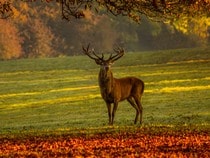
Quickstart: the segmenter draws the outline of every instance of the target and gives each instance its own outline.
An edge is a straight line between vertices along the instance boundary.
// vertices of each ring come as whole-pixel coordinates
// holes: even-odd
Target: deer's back
[[[114,89],[115,97],[117,97],[119,101],[121,101],[128,98],[128,97],[132,96],[141,97],[142,93],[143,95],[144,87],[144,82],[141,80],[135,77],[127,77],[123,78],[117,79],[115,77],[114,81],[115,79]]]

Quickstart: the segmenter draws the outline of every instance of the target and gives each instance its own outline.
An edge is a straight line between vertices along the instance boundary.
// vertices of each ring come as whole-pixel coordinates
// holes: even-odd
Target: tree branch
[[[112,14],[115,16],[127,16],[134,20],[134,21],[139,22],[143,13],[145,15],[151,19],[164,21],[165,20],[172,20],[180,17],[181,16],[197,16],[208,15],[209,17],[210,4],[209,0],[39,0],[43,2],[50,2],[55,1],[61,4],[61,11],[63,19],[70,21],[73,18],[79,19],[85,17],[84,10],[88,9],[92,9],[93,11],[100,12],[101,8],[106,10],[107,12]],[[12,4],[9,0],[3,0],[3,2],[0,2],[0,18],[7,18],[13,15],[13,11]],[[21,0],[27,2],[34,2],[38,0]]]

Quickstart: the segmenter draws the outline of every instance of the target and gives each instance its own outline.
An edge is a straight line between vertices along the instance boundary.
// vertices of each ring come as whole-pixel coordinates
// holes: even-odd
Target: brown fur
[[[118,60],[120,58],[124,55],[124,50],[120,48],[114,50],[117,54],[113,56],[112,55],[111,53],[110,57],[106,60],[105,61],[104,56],[102,53],[102,57],[99,57],[94,51],[94,50],[90,51],[89,48],[89,44],[87,48],[83,48],[84,53],[92,59],[95,60],[96,64],[100,65],[101,66],[98,78],[101,94],[102,97],[106,103],[108,111],[109,120],[109,124],[113,125],[115,115],[118,105],[120,101],[126,100],[135,108],[136,112],[136,116],[134,122],[136,124],[140,114],[140,125],[142,122],[142,112],[143,110],[141,102],[141,98],[143,94],[144,90],[144,82],[141,80],[137,78],[133,77],[127,77],[118,79],[113,77],[113,76],[112,72],[110,68],[114,61]],[[112,109],[111,103],[112,104],[114,104]]]
[[[141,99],[144,89],[144,85],[143,81],[137,78],[133,77],[127,77],[118,79],[114,78],[110,68],[106,68],[105,71],[103,67],[101,67],[101,69],[99,73],[99,77],[98,79],[102,98],[103,98],[106,103],[108,110],[109,120],[109,124],[113,124],[116,110],[117,110],[118,104],[119,102],[127,99],[130,104],[136,109],[136,115],[134,123],[136,124],[140,113],[140,125],[142,122],[142,111],[143,109],[141,103]],[[114,105],[112,110],[111,104],[115,104]]]

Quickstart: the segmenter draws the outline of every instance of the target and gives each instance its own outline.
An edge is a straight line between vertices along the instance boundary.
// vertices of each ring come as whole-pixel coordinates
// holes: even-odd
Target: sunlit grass
[[[60,98],[45,100],[47,99],[36,101],[30,102],[30,101],[26,103],[21,103],[11,104],[10,106],[10,104],[7,106],[13,107],[17,107],[30,106],[34,105],[37,106],[45,104],[49,105],[53,104],[57,104],[70,102],[75,101],[73,102],[81,101],[89,99],[92,99],[100,96],[99,94],[95,94],[95,95],[92,94],[88,95],[89,94],[82,96],[66,97],[62,97],[64,98],[60,97]]]
[[[208,86],[200,86],[184,87],[178,87],[180,86],[174,87],[166,87],[161,89],[157,89],[145,90],[146,93],[171,93],[182,92],[193,91],[206,90],[210,90],[210,85],[206,85]]]
[[[17,93],[9,94],[11,93],[7,94],[0,95],[0,98],[7,98],[11,97],[26,96],[39,95],[43,95],[47,93],[51,93],[62,92],[69,91],[69,92],[81,90],[94,89],[98,88],[98,86],[88,86],[84,87],[74,87],[68,88],[54,89],[46,91],[34,92]]]
[[[170,92],[168,93],[177,92],[194,91],[205,90],[210,90],[210,85],[206,85],[208,86],[199,86],[185,87],[172,87],[174,88],[169,87],[171,88],[167,87],[160,90],[162,92]]]
[[[26,60],[6,61],[0,63],[0,119],[0,132],[29,131],[50,131],[54,130],[69,131],[76,129],[98,129],[111,130],[107,125],[108,119],[106,106],[104,102],[101,98],[97,79],[99,68],[95,63],[84,56],[77,57],[71,57],[59,58]],[[157,61],[150,54],[132,53],[128,53],[113,66],[113,72],[115,77],[134,76],[141,78],[145,83],[145,92],[142,99],[144,109],[143,122],[143,126],[148,126],[152,125],[159,126],[170,126],[183,125],[188,126],[192,125],[201,126],[210,126],[210,93],[210,64],[207,52],[206,59],[195,59],[192,55],[190,61],[185,60],[181,60],[181,55],[176,61],[170,60]],[[135,111],[126,101],[120,103],[116,115],[115,124],[114,128],[134,127],[133,123],[135,115]],[[152,57],[143,61],[148,56]],[[161,57],[161,53],[157,56]]]

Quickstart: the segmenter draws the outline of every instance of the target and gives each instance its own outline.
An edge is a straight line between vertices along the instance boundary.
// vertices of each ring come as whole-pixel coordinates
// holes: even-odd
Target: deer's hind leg
[[[134,122],[134,124],[136,124],[138,120],[139,116],[139,109],[135,103],[132,97],[130,97],[126,100],[135,108],[136,112],[136,116]]]
[[[142,117],[143,109],[140,99],[141,101],[141,97],[134,97],[135,103],[136,103],[140,113],[140,124],[142,124]]]

